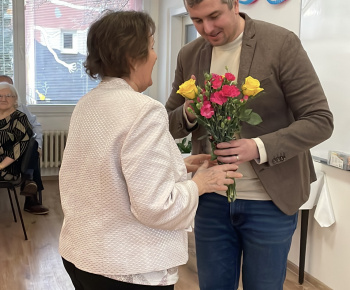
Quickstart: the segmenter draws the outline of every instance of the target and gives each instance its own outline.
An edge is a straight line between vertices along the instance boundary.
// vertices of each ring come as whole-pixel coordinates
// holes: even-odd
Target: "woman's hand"
[[[201,167],[199,167],[196,173],[192,179],[198,186],[198,190],[199,196],[207,192],[225,191],[229,188],[226,185],[235,183],[232,178],[241,178],[243,174],[236,172],[238,166],[234,164],[228,164],[218,165],[208,168],[209,163],[206,159]]]
[[[196,155],[192,155],[185,158],[184,160],[187,170],[188,173],[195,172],[196,172],[201,165],[207,160],[209,163],[208,167],[211,167],[217,165],[217,160],[211,160],[211,155],[209,154],[200,154]]]

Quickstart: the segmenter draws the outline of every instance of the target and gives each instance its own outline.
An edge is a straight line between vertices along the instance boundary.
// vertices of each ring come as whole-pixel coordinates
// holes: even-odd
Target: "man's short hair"
[[[190,8],[191,6],[191,8],[197,4],[201,3],[204,0],[183,0],[186,8],[186,3]],[[227,4],[230,10],[233,8],[233,3],[234,5],[235,0],[222,0],[220,1],[224,4]]]

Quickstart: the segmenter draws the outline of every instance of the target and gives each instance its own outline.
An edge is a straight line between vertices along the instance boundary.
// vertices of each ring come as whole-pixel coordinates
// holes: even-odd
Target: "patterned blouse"
[[[2,162],[7,156],[15,160],[12,164],[0,171],[0,180],[13,180],[17,179],[20,174],[20,164],[18,160],[22,155],[25,151],[28,145],[30,137],[33,135],[32,127],[31,126],[26,115],[17,110],[5,118],[0,120],[0,162]]]

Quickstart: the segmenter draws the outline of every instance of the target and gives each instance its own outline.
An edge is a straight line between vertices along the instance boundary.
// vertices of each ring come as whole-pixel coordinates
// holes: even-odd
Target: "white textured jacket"
[[[59,250],[62,257],[71,262],[79,269],[92,273],[104,275],[125,275],[163,270],[186,263],[188,258],[186,229],[192,224],[198,202],[198,189],[195,183],[187,178],[186,169],[181,155],[168,129],[168,118],[164,105],[145,95],[135,92],[124,80],[116,78],[107,78],[79,101],[72,115],[66,147],[59,176],[60,191],[64,218],[59,244]]]

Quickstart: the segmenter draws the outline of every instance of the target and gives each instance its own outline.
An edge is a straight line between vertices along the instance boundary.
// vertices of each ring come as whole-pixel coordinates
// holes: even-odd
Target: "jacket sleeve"
[[[25,113],[33,129],[33,131],[36,135],[35,134],[35,139],[38,143],[38,147],[41,148],[42,148],[43,137],[42,128],[41,124],[37,121],[36,115],[35,115],[31,113],[26,105],[21,104],[19,108],[18,109],[24,113]]]
[[[276,115],[276,126],[280,127],[270,133],[259,136],[264,143],[267,153],[268,161],[269,165],[274,165],[288,160],[322,142],[330,137],[333,131],[333,116],[330,111],[326,97],[319,80],[310,60],[302,46],[298,37],[293,33],[289,33],[286,37],[280,52],[276,57],[279,61],[279,71],[278,78],[280,90],[283,95],[287,110],[278,107],[274,108],[274,104],[270,101],[269,114],[264,114],[262,126],[264,126],[264,120],[271,119]],[[262,102],[265,96],[263,94],[261,98]],[[289,113],[291,117],[286,117]]]
[[[185,229],[191,225],[193,221],[198,202],[198,189],[195,183],[191,180],[187,180],[187,175],[186,168],[180,153],[175,143],[168,130],[168,118],[164,106],[158,103],[152,101],[143,107],[128,134],[123,145],[121,155],[121,161],[122,169],[126,182],[130,199],[131,210],[136,219],[142,223],[150,227],[168,230],[178,230]]]
[[[169,129],[174,139],[186,137],[188,135],[197,128],[197,125],[191,128],[187,128],[187,123],[185,118],[183,114],[183,107],[185,100],[185,98],[179,94],[176,93],[180,85],[190,78],[184,80],[184,76],[182,64],[182,58],[183,48],[178,55],[174,81],[172,85],[172,90],[170,95],[165,105],[168,114],[169,120]],[[193,74],[196,72],[192,72]]]

